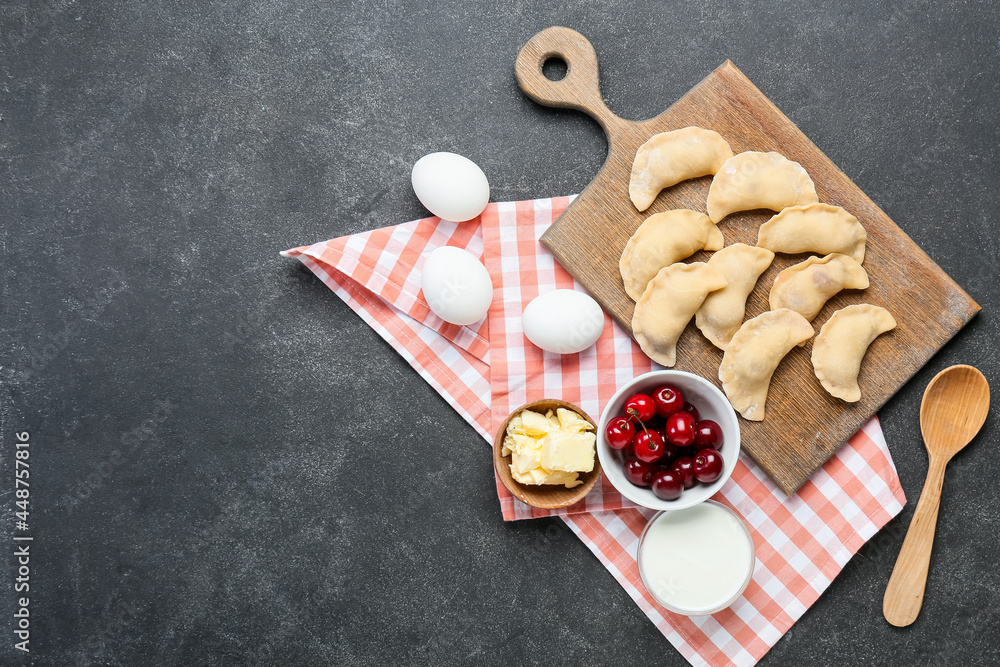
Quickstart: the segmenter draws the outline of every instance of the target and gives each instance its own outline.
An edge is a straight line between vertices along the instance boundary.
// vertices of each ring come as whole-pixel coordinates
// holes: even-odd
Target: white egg
[[[467,221],[480,215],[488,203],[490,194],[489,184],[483,171],[474,162],[463,156],[448,152],[436,152],[424,156],[414,164],[411,174],[412,187],[419,200],[432,214],[446,220],[457,222]]]
[[[598,303],[587,294],[570,289],[559,289],[540,295],[531,301],[524,310],[522,316],[522,329],[529,341],[543,350],[560,354],[571,354],[585,350],[595,343],[603,331],[605,324],[604,314]]]
[[[436,249],[426,256],[422,269],[421,281],[424,297],[433,312],[447,322],[459,325],[468,325],[479,321],[486,315],[493,298],[493,286],[491,278],[484,265],[472,254],[461,248],[446,246]]]

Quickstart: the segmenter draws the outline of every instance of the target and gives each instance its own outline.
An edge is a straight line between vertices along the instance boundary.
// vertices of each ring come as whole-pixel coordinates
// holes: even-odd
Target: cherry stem
[[[629,408],[625,411],[630,415],[630,419],[634,418],[636,422],[638,422],[644,432],[648,432],[643,422],[638,418],[638,412],[636,408]]]

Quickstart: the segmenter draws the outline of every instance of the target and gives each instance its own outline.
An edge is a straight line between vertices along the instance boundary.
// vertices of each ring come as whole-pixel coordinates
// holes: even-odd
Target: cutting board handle
[[[616,131],[624,121],[611,112],[605,104],[600,93],[598,64],[595,49],[583,35],[572,29],[555,26],[539,32],[522,47],[515,64],[516,77],[523,92],[533,100],[545,106],[577,109],[589,115],[599,122],[609,135]],[[561,80],[552,81],[543,74],[543,64],[553,58],[560,58],[567,64],[567,72]]]

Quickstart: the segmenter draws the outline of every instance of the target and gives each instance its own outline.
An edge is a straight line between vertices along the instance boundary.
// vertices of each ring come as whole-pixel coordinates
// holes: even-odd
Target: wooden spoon
[[[929,470],[912,520],[886,590],[883,602],[883,614],[890,624],[901,628],[913,623],[921,609],[935,532],[944,475],[948,461],[969,443],[980,430],[989,411],[990,395],[988,382],[980,371],[968,365],[956,365],[942,371],[932,379],[924,393],[920,413],[921,430],[929,458]]]

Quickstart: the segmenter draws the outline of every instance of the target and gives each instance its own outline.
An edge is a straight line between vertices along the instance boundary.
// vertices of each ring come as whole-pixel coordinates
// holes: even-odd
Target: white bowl
[[[688,616],[701,616],[714,614],[732,605],[745,591],[752,578],[756,563],[755,548],[752,536],[743,517],[730,508],[710,499],[700,508],[687,511],[700,512],[704,510],[712,510],[714,506],[733,517],[740,528],[737,539],[746,541],[748,557],[744,560],[737,558],[738,549],[723,550],[719,549],[729,531],[725,530],[722,534],[709,532],[704,537],[715,537],[708,540],[712,545],[712,555],[723,562],[711,562],[704,560],[694,560],[686,571],[666,570],[669,578],[680,577],[672,583],[698,584],[700,577],[713,574],[722,574],[739,584],[725,595],[720,595],[697,607],[685,607],[661,596],[654,582],[663,577],[663,570],[655,573],[655,561],[665,555],[654,552],[648,553],[645,544],[651,528],[663,517],[678,517],[682,514],[662,512],[655,515],[647,524],[640,537],[637,549],[637,563],[641,580],[646,590],[655,601],[669,611]],[[673,551],[675,558],[680,554],[680,560],[698,558],[696,545],[694,554],[685,544],[675,542],[664,546],[661,541],[661,546]],[[654,568],[654,573],[649,572],[650,567]],[[719,569],[728,569],[724,574]]]
[[[620,388],[607,405],[601,417],[597,433],[597,451],[605,476],[622,495],[640,506],[660,510],[675,510],[690,507],[705,501],[717,493],[731,476],[736,465],[740,451],[740,429],[736,414],[723,392],[706,379],[688,372],[672,370],[661,370],[641,375]],[[719,479],[710,485],[699,484],[683,491],[680,497],[674,500],[661,500],[654,495],[651,489],[635,486],[625,478],[622,455],[608,446],[605,435],[608,422],[613,418],[624,414],[623,407],[626,400],[635,393],[651,393],[655,387],[668,384],[679,388],[686,401],[691,403],[698,409],[700,419],[709,419],[719,423],[723,434],[723,472]]]

